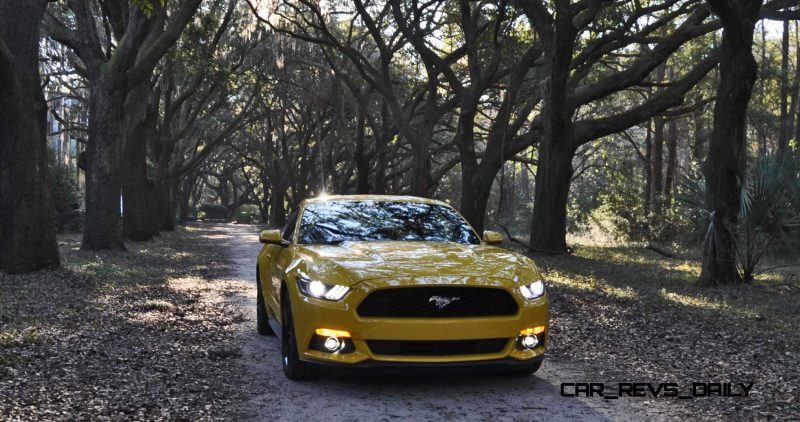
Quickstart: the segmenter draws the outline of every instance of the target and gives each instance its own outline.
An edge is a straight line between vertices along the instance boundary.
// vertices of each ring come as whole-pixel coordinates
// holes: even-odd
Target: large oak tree
[[[181,2],[168,14],[168,6],[158,1],[130,2],[123,0],[108,0],[96,2],[88,0],[70,0],[64,10],[54,8],[46,14],[44,22],[49,36],[72,49],[83,64],[81,71],[89,83],[89,131],[86,152],[86,210],[82,248],[90,250],[108,249],[124,250],[122,223],[120,216],[120,196],[122,189],[121,155],[124,135],[123,131],[126,102],[129,93],[151,77],[154,67],[178,38],[202,0],[189,0]],[[102,17],[103,25],[97,21],[98,12]]]
[[[753,33],[763,0],[707,0],[709,4],[722,23],[723,28],[721,49],[720,76],[714,112],[714,125],[711,137],[708,155],[704,168],[708,201],[712,211],[711,227],[704,244],[703,261],[700,283],[711,285],[730,283],[742,280],[736,269],[736,228],[738,220],[742,182],[745,178],[746,160],[746,114],[753,86],[757,78],[757,65],[752,53]]]
[[[48,165],[46,141],[46,118],[47,108],[41,86],[38,63],[39,59],[39,26],[46,4],[46,0],[0,0],[0,270],[11,272],[27,272],[59,265],[48,175]]]

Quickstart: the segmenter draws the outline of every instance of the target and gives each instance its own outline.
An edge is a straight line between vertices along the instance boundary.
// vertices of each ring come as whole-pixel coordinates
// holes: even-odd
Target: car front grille
[[[357,308],[358,316],[367,317],[423,318],[445,318],[507,316],[516,314],[518,307],[517,303],[511,295],[505,290],[495,288],[473,287],[430,286],[418,287],[390,288],[376,291],[368,295]]]
[[[478,354],[488,354],[497,353],[503,350],[508,343],[508,339],[500,338],[496,339],[464,340],[429,341],[374,340],[368,340],[367,344],[373,354],[382,355],[427,356],[469,355]]]

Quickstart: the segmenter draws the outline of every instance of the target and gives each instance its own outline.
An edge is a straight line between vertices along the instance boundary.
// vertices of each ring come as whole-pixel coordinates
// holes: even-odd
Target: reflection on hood
[[[344,242],[338,245],[301,245],[299,253],[305,256],[308,270],[323,278],[336,276],[353,283],[369,279],[447,276],[473,276],[508,279],[513,279],[522,271],[533,271],[533,265],[529,259],[521,255],[499,248],[480,245],[471,245],[449,242],[401,241],[371,241],[369,242]]]

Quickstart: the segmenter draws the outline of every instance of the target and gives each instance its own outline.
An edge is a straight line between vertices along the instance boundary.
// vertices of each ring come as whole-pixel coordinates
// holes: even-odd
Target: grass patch
[[[155,299],[149,299],[142,302],[137,305],[136,309],[146,312],[149,311],[154,311],[165,312],[172,311],[175,307],[175,305],[165,300]]]
[[[40,339],[40,334],[36,329],[30,328],[32,329],[18,330],[11,330],[0,332],[0,348],[20,347],[36,343]]]
[[[13,367],[25,360],[19,352],[19,350],[36,344],[40,341],[41,335],[36,329],[30,328],[31,329],[17,330],[13,329],[0,332],[0,368],[5,367]]]
[[[81,275],[94,278],[98,280],[112,280],[116,282],[121,281],[131,281],[143,276],[143,272],[135,267],[125,265],[114,259],[109,259],[98,255],[78,254],[73,256],[68,255],[63,258],[63,266],[67,269]]]
[[[652,263],[654,253],[641,247],[629,246],[602,247],[597,246],[577,245],[575,251],[575,255],[599,261],[605,261],[629,264],[647,264]]]
[[[663,288],[658,292],[661,297],[676,304],[692,307],[700,309],[717,311],[722,314],[751,318],[756,318],[759,314],[751,310],[742,308],[723,301],[717,301],[701,295],[691,296],[689,295],[670,292]]]

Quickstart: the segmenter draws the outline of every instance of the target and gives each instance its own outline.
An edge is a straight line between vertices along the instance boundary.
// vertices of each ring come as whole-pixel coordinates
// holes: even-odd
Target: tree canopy
[[[41,27],[37,66],[52,121],[58,122],[59,130],[75,141],[77,163],[85,174],[83,248],[124,250],[124,240],[147,240],[183,221],[208,215],[281,225],[303,199],[325,193],[388,193],[436,197],[452,202],[476,229],[499,228],[534,252],[569,253],[571,239],[599,227],[617,239],[705,245],[707,260],[729,262],[727,273],[703,278],[712,283],[741,279],[747,272],[736,256],[743,181],[755,173],[751,164],[778,154],[796,158],[800,128],[799,6],[792,0],[734,2],[689,0],[646,1],[564,0],[543,1],[289,0],[164,1],[72,0],[49,3],[44,10],[26,16]],[[800,238],[793,223],[774,218],[759,233],[783,233],[778,249],[795,247]],[[796,190],[786,190],[787,206],[798,206]],[[799,175],[781,170],[787,186]],[[728,255],[713,254],[714,245]]]

